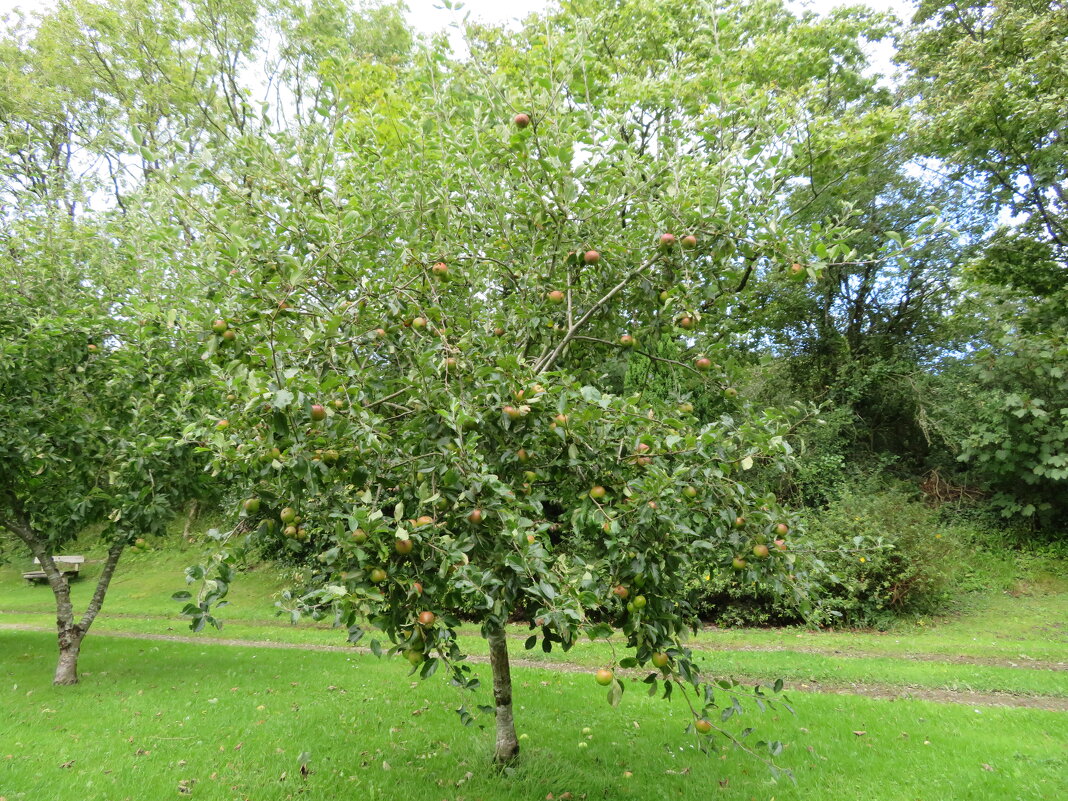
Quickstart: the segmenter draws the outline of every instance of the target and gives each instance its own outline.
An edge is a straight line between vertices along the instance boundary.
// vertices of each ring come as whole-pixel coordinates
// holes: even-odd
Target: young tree
[[[189,171],[173,178],[179,208],[196,208],[212,233],[200,259],[218,295],[208,313],[239,333],[237,348],[212,355],[217,377],[235,400],[188,434],[211,444],[218,470],[245,484],[241,527],[319,564],[310,592],[290,598],[294,613],[336,611],[356,642],[368,626],[381,631],[424,677],[446,662],[458,687],[474,686],[454,632],[463,615],[478,620],[489,645],[497,726],[495,761],[506,763],[517,754],[505,622],[518,613],[532,622],[528,646],[569,648],[581,635],[606,636],[618,626],[634,654],[619,666],[653,665],[647,684],[687,696],[697,733],[712,733],[711,710],[726,698],[725,720],[738,689],[717,690],[699,673],[681,637],[695,619],[688,602],[693,580],[714,569],[803,598],[805,573],[789,548],[790,516],[744,479],[755,464],[779,465],[789,458],[785,415],[736,402],[731,415],[697,420],[686,397],[667,391],[618,395],[628,361],[658,359],[731,397],[716,359],[729,351],[726,320],[754,274],[784,275],[795,262],[818,275],[815,236],[833,259],[843,228],[797,229],[777,200],[789,177],[775,168],[796,144],[789,122],[803,88],[765,94],[728,71],[714,31],[724,21],[689,3],[675,3],[673,24],[620,31],[634,57],[603,59],[601,30],[616,27],[617,3],[591,3],[559,16],[532,20],[523,31],[473,30],[469,61],[453,61],[437,46],[427,46],[407,69],[375,60],[329,62],[322,69],[333,92],[320,103],[320,124],[295,132],[267,132],[238,142],[240,162],[259,166],[246,182]],[[224,556],[219,574],[196,567],[190,577],[210,579],[185,609],[202,627],[231,578]],[[617,701],[624,686],[606,664],[596,677]],[[669,362],[648,345],[668,336],[683,354]]]
[[[125,546],[162,530],[188,498],[199,492],[203,473],[192,448],[176,437],[204,387],[202,363],[171,315],[145,297],[153,271],[138,261],[138,252],[119,242],[123,229],[80,225],[60,214],[8,224],[0,233],[0,452],[0,527],[14,535],[39,562],[56,599],[59,653],[55,684],[75,684],[81,643],[100,610]],[[79,618],[73,606],[68,579],[57,567],[53,558],[83,533],[108,549],[90,604]]]

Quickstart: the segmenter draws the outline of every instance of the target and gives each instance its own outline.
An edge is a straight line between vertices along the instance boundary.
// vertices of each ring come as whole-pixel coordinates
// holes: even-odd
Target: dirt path
[[[1068,712],[1068,699],[1044,696],[1024,696],[1005,693],[983,693],[919,687],[853,683],[839,684],[812,682],[786,682],[785,689],[795,691],[842,695],[852,695],[889,700],[913,699],[978,706],[993,706],[1027,708]],[[94,638],[105,637],[231,647],[268,648],[328,652],[371,654],[370,649],[358,646],[339,646],[315,644],[282,643],[250,640],[215,638],[210,639],[190,636],[127,632],[94,633]],[[591,669],[576,664],[538,661],[513,657],[511,666],[568,673],[588,673]],[[0,630],[54,633],[53,628],[24,624],[0,624]],[[488,657],[473,655],[467,658],[472,664],[488,664]],[[743,684],[752,685],[760,681],[750,677],[732,676]],[[644,677],[648,671],[620,671],[627,676]]]
[[[1068,661],[1055,661],[1032,659],[1021,657],[1014,659],[1003,657],[990,657],[917,652],[890,653],[877,651],[847,650],[806,645],[785,647],[777,645],[749,645],[734,643],[716,643],[705,641],[687,643],[692,650],[700,652],[732,651],[766,653],[794,653],[818,655],[846,659],[870,659],[877,658],[970,665],[1068,672]],[[255,625],[266,627],[291,627],[291,623],[280,618],[257,621]],[[118,613],[106,616],[118,619],[145,620],[159,620],[154,616]],[[0,615],[37,614],[51,614],[54,610],[43,610],[39,612],[29,612],[18,610],[0,610]],[[528,633],[511,633],[508,638],[516,640],[526,640]],[[330,625],[315,628],[331,629]]]

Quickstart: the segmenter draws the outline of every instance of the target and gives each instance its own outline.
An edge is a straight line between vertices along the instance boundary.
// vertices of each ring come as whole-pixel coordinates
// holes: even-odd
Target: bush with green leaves
[[[828,571],[816,618],[820,622],[851,626],[885,626],[905,614],[943,612],[955,593],[971,530],[965,526],[945,522],[936,510],[922,503],[915,491],[903,486],[880,490],[867,489],[849,491],[808,519],[809,545],[822,559]]]

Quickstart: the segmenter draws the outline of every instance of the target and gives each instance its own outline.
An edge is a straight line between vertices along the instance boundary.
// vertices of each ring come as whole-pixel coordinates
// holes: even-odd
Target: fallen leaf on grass
[[[857,736],[862,736],[866,735],[866,731],[862,730],[856,730],[852,732],[852,733]]]
[[[994,767],[989,764],[983,762],[981,766],[984,771],[988,771],[992,772],[995,770]]]
[[[70,760],[63,763],[59,766],[62,769],[66,769],[70,768],[75,764],[75,760]]]

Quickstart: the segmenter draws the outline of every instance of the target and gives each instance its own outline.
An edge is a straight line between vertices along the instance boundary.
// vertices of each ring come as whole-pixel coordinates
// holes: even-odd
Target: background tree
[[[38,559],[56,599],[59,654],[55,684],[76,684],[79,649],[101,606],[124,547],[163,530],[184,502],[202,492],[202,471],[191,447],[176,436],[191,409],[201,403],[204,369],[191,342],[176,324],[176,312],[151,304],[153,270],[146,268],[142,254],[120,227],[80,225],[56,211],[52,216],[5,224],[0,233],[0,394],[0,525],[13,535]],[[107,555],[92,598],[80,620],[72,606],[67,577],[57,569],[53,558],[82,534],[107,544]]]
[[[903,39],[900,58],[913,71],[907,87],[918,101],[913,133],[917,149],[939,160],[932,165],[976,190],[976,201],[1011,224],[991,227],[976,245],[964,285],[972,299],[961,315],[974,337],[958,368],[943,373],[959,381],[943,411],[948,423],[957,433],[961,458],[969,465],[971,478],[991,490],[1006,516],[1021,515],[1055,529],[1063,503],[1068,464],[1063,424],[1068,402],[1060,364],[1068,323],[1063,286],[1068,275],[1068,241],[1066,237],[1068,160],[1062,133],[1068,120],[1063,42],[1068,34],[1068,19],[1060,2],[1007,3],[978,1],[958,3],[921,2],[913,25]]]

